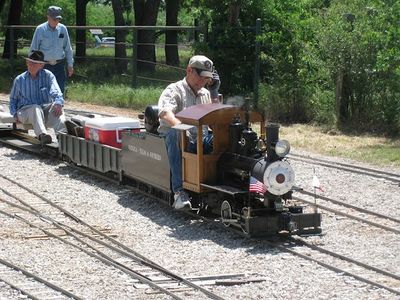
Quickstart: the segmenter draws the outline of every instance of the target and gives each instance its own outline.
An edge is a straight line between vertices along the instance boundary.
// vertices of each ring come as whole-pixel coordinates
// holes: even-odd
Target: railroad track
[[[308,261],[314,262],[330,270],[353,278],[357,280],[375,287],[385,289],[396,295],[400,295],[400,276],[375,267],[315,245],[308,243],[303,237],[294,237],[284,234],[278,236],[279,242],[274,239],[269,239],[265,238],[262,240],[270,246],[300,257]],[[222,227],[221,223],[195,214],[190,212],[185,212],[188,216],[201,219],[205,222],[210,223],[218,227]],[[399,223],[400,220],[381,215],[376,213],[358,208],[362,212],[369,212],[374,216],[378,216],[391,219],[395,223]],[[371,225],[393,232],[398,233],[398,230],[382,225],[371,222]],[[247,237],[244,233],[230,227],[224,229]],[[294,200],[302,201],[313,206],[313,202],[302,200],[294,196]],[[133,190],[146,194],[138,188]],[[346,215],[338,210],[338,214]],[[298,250],[293,250],[296,245]],[[323,209],[321,205],[317,207]],[[352,218],[358,220],[356,216]],[[146,196],[152,197],[150,194]],[[369,223],[366,219],[365,223]]]
[[[14,289],[19,291],[22,294],[34,300],[39,299],[72,299],[81,300],[82,298],[53,283],[50,282],[10,262],[0,258],[0,281],[2,281]]]
[[[351,164],[329,161],[330,160],[321,159],[309,156],[291,153],[288,157],[290,160],[306,162],[314,165],[318,165],[330,168],[334,168],[340,170],[358,174],[365,175],[376,178],[387,180],[399,185],[400,187],[400,174],[398,174],[381,170],[359,166]]]
[[[268,245],[290,253],[306,260],[314,262],[328,269],[341,274],[355,278],[357,280],[378,288],[385,289],[396,295],[400,295],[398,288],[400,285],[399,276],[386,271],[366,264],[308,243],[301,238],[283,237],[284,238],[277,242],[273,240],[264,240]],[[122,250],[118,251],[123,257],[125,263],[112,264],[115,260],[104,254],[100,254],[100,257],[93,256],[106,263],[116,267],[121,267],[121,270],[130,275],[143,285],[149,285],[148,279],[157,283],[157,280],[152,280],[145,275],[138,276],[130,273],[137,268],[143,268],[153,264],[130,249],[121,245]],[[179,300],[179,295],[175,295],[172,291],[193,291],[194,287],[185,287],[182,283],[184,279],[179,277],[180,282],[174,283],[169,276],[163,273],[159,277],[158,282],[162,283],[160,287],[153,287],[153,291],[158,293],[161,292]],[[72,236],[79,235],[78,239],[86,239],[93,240],[94,238],[71,227],[61,224],[50,219],[37,212],[29,212],[41,218],[46,218],[47,222],[51,222],[56,227],[65,231],[67,235]],[[141,263],[141,266],[127,266],[125,261],[132,256]],[[61,210],[64,214],[78,222],[83,222],[69,212]],[[44,200],[49,200],[22,186],[22,188]],[[42,230],[47,235],[54,238],[61,239],[60,237],[44,230]],[[18,183],[4,176],[0,175],[0,177],[9,181],[14,184],[19,185]],[[103,241],[99,243],[106,248],[108,243]],[[214,299],[219,299],[218,296],[214,297],[207,295],[207,297]],[[92,231],[99,235],[105,235],[95,230]],[[106,235],[105,240],[113,240]],[[164,287],[167,287],[168,293],[164,292]],[[36,226],[33,224],[25,222],[31,226]],[[14,209],[19,206],[11,205]],[[119,244],[117,241],[117,246],[111,246],[118,248]],[[21,208],[24,210],[29,210],[29,208]],[[5,201],[0,198],[1,203]],[[5,213],[0,209],[0,213]],[[212,223],[217,223],[207,220]]]
[[[375,287],[387,290],[396,295],[400,295],[400,276],[372,266],[356,260],[312,244],[308,243],[301,237],[285,237],[280,240],[280,242],[274,241],[264,241],[269,245],[290,253],[312,262],[319,264],[319,265],[337,273],[348,276]]]
[[[77,249],[107,265],[118,269],[124,273],[129,275],[137,281],[150,287],[156,291],[167,295],[175,299],[182,299],[179,295],[180,290],[189,291],[200,299],[205,297],[211,299],[223,299],[223,298],[197,284],[182,277],[158,265],[142,255],[80,219],[70,212],[64,209],[57,204],[32,190],[5,176],[0,175],[0,177],[3,181],[7,181],[15,187],[13,192],[2,190],[9,198],[13,198],[14,201],[5,199],[5,197],[0,197],[0,213],[8,217],[17,219],[25,223],[31,227],[39,230],[48,236]],[[73,241],[65,239],[60,235],[60,231],[64,232],[68,237],[73,238]],[[48,207],[52,207],[54,211],[50,213]],[[40,206],[41,210],[36,209],[34,206]],[[53,228],[48,229],[49,223]],[[15,191],[18,187],[20,191]],[[70,219],[68,223],[65,219]],[[26,200],[30,198],[35,200]],[[256,281],[261,279],[253,279]]]
[[[293,199],[307,204],[323,210],[327,211],[355,220],[359,221],[378,228],[398,234],[400,234],[398,227],[400,223],[400,220],[390,216],[381,214],[376,212],[352,205],[342,201],[334,199],[324,196],[308,191],[300,190],[296,192],[298,192],[309,197],[307,199],[295,196],[293,196]],[[321,203],[321,199],[325,203],[329,203],[330,206]],[[318,199],[318,202],[315,200]]]
[[[385,289],[397,295],[400,295],[399,288],[399,277],[396,275],[352,259],[305,242],[304,240],[291,238],[277,243],[272,241],[266,241],[269,245],[311,261],[315,262],[328,269],[344,275],[350,276],[360,281],[376,287]],[[386,172],[381,172],[378,170],[363,168],[367,170],[359,169],[356,167],[354,173],[358,173],[390,180],[394,182],[400,182],[397,178],[397,174]],[[390,226],[380,224],[374,221],[365,220],[364,222],[374,226],[396,233],[399,233],[396,227],[399,222],[399,220],[385,216],[382,217],[395,223]],[[339,164],[339,169],[351,172],[354,166],[343,164]],[[332,208],[326,207],[320,204],[317,204],[320,209],[324,209],[339,214],[347,216],[347,214],[339,211],[335,212]],[[328,167],[335,167],[327,161],[322,161],[317,164]],[[361,213],[370,213],[360,208],[352,207],[347,208],[358,211]],[[311,205],[315,204],[311,201],[299,198],[295,200],[301,200]],[[308,162],[315,163],[315,159],[309,157]],[[348,263],[352,263],[353,267],[348,267]],[[155,288],[154,290],[158,292],[163,290]],[[311,192],[301,191],[306,195]],[[354,216],[354,219],[361,221],[358,217]],[[136,191],[143,193],[143,191],[136,189]],[[381,217],[374,213],[375,217]],[[69,227],[62,230],[69,230]],[[317,197],[322,199],[322,195]],[[362,268],[361,272],[358,268]],[[380,278],[385,276],[385,279]],[[377,226],[373,223],[379,224]],[[290,158],[296,160],[296,158]],[[333,199],[330,200],[338,201]]]

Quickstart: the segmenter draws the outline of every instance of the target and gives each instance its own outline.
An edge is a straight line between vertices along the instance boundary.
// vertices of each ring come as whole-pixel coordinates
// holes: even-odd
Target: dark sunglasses
[[[191,69],[195,70],[198,76],[202,76],[200,75],[202,71],[205,71],[200,69],[194,68]]]
[[[200,76],[201,72],[206,71],[207,70],[204,70],[195,68],[191,68],[196,71],[196,72],[199,77],[205,77],[201,75]]]

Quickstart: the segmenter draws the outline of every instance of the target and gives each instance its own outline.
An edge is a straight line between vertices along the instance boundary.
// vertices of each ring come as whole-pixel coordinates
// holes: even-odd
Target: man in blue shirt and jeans
[[[65,61],[67,62],[68,77],[72,76],[74,70],[73,67],[73,54],[69,36],[66,26],[65,26],[59,22],[62,18],[61,14],[62,8],[55,6],[49,6],[47,14],[47,22],[40,25],[35,30],[29,52],[36,50],[43,51],[46,64],[45,68],[51,71],[56,77],[59,86],[63,94],[64,94],[66,80]]]
[[[28,70],[16,77],[10,95],[10,104],[9,102],[10,113],[16,121],[25,124],[32,124],[35,133],[42,144],[48,144],[52,142],[52,138],[47,132],[46,125],[51,126],[57,132],[65,129],[65,117],[62,109],[64,102],[63,96],[54,75],[50,71],[43,69],[45,64],[44,59],[44,54],[40,51],[33,51],[26,60]]]

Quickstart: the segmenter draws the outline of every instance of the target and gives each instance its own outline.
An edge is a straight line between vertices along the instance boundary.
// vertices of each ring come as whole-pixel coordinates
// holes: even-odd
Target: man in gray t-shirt
[[[186,69],[186,77],[178,82],[169,85],[162,93],[158,102],[160,125],[157,131],[165,138],[171,173],[172,190],[175,194],[174,209],[180,209],[191,206],[188,194],[183,190],[182,181],[182,162],[178,131],[170,127],[180,124],[180,120],[175,117],[175,114],[192,105],[218,102],[219,77],[216,81],[217,74],[214,72],[213,61],[202,55],[196,55],[191,58]],[[204,147],[212,148],[212,135],[208,135],[207,128],[203,128]],[[190,141],[195,142],[196,135],[196,131],[190,131]],[[210,91],[204,87],[212,81],[214,76],[214,84]]]

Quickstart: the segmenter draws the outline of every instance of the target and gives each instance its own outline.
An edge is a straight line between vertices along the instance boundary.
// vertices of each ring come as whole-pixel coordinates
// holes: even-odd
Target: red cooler
[[[123,117],[102,117],[86,120],[84,128],[85,138],[87,139],[118,148],[122,148],[121,141],[122,131],[130,129],[136,132],[140,132],[140,121],[136,119]]]

